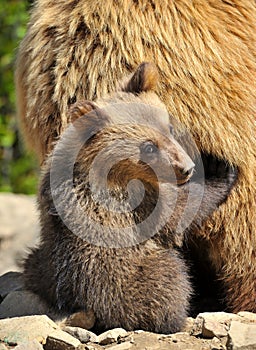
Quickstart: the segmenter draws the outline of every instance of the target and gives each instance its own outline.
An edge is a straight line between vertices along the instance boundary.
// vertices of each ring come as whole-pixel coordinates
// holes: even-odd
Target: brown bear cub
[[[216,184],[218,191],[214,193],[206,187],[203,194],[203,183],[188,182],[192,175],[194,163],[172,135],[167,112],[153,91],[157,83],[157,71],[154,65],[143,63],[121,90],[110,97],[93,103],[86,101],[77,102],[71,109],[71,116],[74,123],[69,127],[55,147],[44,167],[38,199],[41,216],[41,243],[29,255],[24,264],[25,287],[39,295],[54,307],[64,312],[92,309],[96,317],[96,331],[117,327],[123,327],[128,330],[141,329],[163,333],[169,333],[181,330],[188,310],[191,290],[187,269],[178,249],[182,242],[183,232],[189,225],[198,224],[211,213],[226,197],[229,190],[224,186]],[[184,230],[178,229],[179,224]]]

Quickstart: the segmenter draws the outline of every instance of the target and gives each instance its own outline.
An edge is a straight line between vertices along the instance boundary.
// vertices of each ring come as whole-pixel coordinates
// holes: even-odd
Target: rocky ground
[[[219,313],[201,313],[194,319],[188,317],[186,326],[182,332],[170,335],[155,334],[138,330],[134,332],[128,332],[123,329],[114,329],[99,335],[94,334],[88,330],[94,325],[94,316],[92,312],[74,314],[70,316],[56,314],[35,295],[24,290],[22,283],[22,276],[20,272],[19,263],[29,246],[33,246],[38,239],[39,227],[34,197],[9,194],[0,194],[0,276],[0,325],[0,350],[12,349],[21,350],[35,350],[39,349],[52,350],[91,350],[95,349],[124,350],[128,349],[140,350],[144,349],[151,350],[159,349],[182,350],[219,350],[223,349],[238,350],[247,350],[256,349],[256,315],[248,312],[241,312],[237,314]],[[11,270],[16,272],[5,273]]]

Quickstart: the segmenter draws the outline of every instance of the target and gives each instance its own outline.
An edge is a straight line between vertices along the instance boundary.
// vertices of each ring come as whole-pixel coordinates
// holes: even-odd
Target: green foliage
[[[29,155],[25,153],[18,131],[18,125],[15,114],[15,98],[14,75],[15,58],[17,48],[26,31],[26,25],[28,21],[28,15],[29,1],[23,0],[1,0],[0,13],[0,40],[1,44],[0,47],[0,191],[12,191],[18,193],[25,193],[30,194],[36,192],[36,182],[38,176],[36,166],[36,161]]]

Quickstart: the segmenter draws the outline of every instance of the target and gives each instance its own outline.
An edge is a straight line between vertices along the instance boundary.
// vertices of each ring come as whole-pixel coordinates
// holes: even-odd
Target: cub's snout
[[[160,138],[161,142],[155,143],[153,141],[149,141],[142,145],[141,150],[142,155],[142,159],[154,172],[156,176],[158,181],[172,183],[177,185],[181,185],[185,183],[190,179],[193,174],[195,165],[194,163],[185,151],[177,141],[173,137],[169,138],[162,137]]]

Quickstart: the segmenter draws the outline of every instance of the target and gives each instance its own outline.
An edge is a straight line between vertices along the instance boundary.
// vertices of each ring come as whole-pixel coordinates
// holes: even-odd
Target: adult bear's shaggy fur
[[[130,72],[143,61],[155,61],[159,69],[162,82],[158,91],[171,114],[185,125],[194,137],[207,163],[206,174],[209,179],[223,176],[228,181],[233,181],[232,168],[237,169],[238,179],[227,201],[192,238],[199,251],[205,251],[214,269],[215,277],[222,280],[227,303],[231,311],[245,310],[256,311],[255,253],[256,249],[256,180],[256,126],[255,122],[256,90],[256,2],[251,0],[195,0],[173,0],[100,1],[94,0],[38,0],[33,7],[27,33],[20,47],[17,63],[16,80],[19,115],[26,139],[42,161],[51,149],[53,141],[59,136],[69,123],[68,106],[80,98],[92,99],[114,90],[115,84],[124,73]]]

